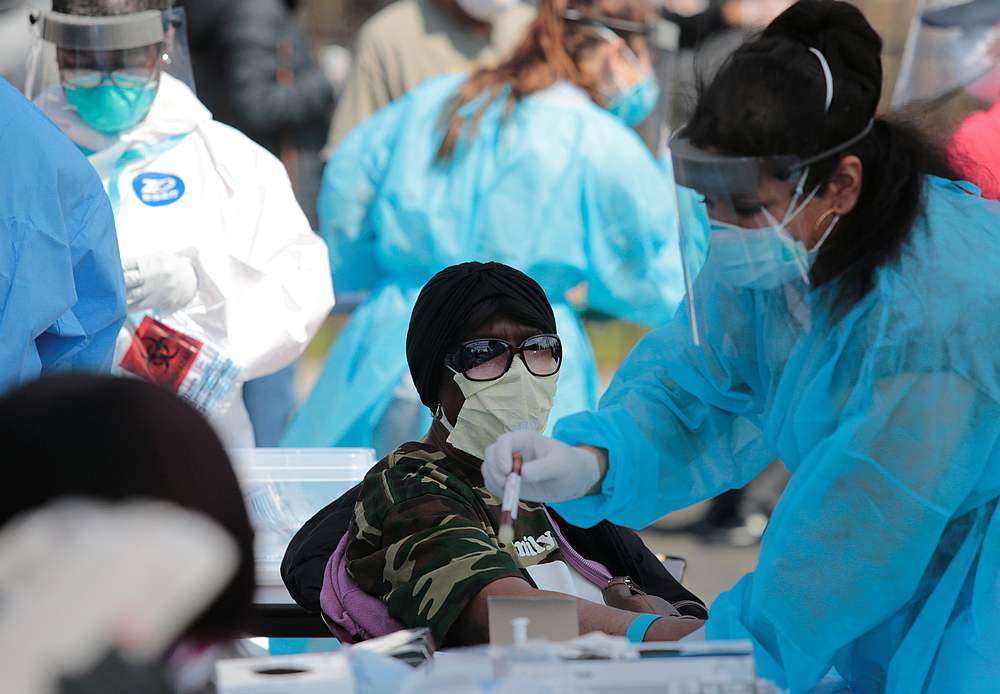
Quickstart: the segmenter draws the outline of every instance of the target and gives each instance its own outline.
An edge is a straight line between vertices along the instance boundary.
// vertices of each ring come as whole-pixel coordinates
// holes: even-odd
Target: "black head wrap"
[[[0,487],[0,526],[18,513],[32,511],[57,498],[69,496],[90,497],[114,502],[139,497],[166,501],[210,517],[231,535],[240,550],[240,563],[235,575],[214,603],[190,627],[187,633],[196,638],[213,639],[237,634],[251,607],[254,587],[253,533],[236,476],[225,450],[208,422],[193,408],[167,390],[137,379],[77,374],[67,374],[44,377],[0,397],[0,448],[4,459],[18,465],[17,481]]]
[[[410,372],[423,403],[434,411],[438,405],[438,391],[446,355],[457,347],[467,332],[499,316],[537,328],[544,333],[556,333],[556,326],[553,310],[542,288],[526,274],[501,263],[468,262],[446,268],[435,275],[422,289],[412,312],[406,342],[406,351]]]

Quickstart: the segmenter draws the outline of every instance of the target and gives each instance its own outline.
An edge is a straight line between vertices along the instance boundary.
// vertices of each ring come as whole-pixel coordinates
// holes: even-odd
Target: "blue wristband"
[[[641,614],[632,621],[627,631],[626,636],[627,640],[632,643],[639,643],[643,642],[646,634],[651,625],[656,621],[661,618],[661,615],[653,614]]]

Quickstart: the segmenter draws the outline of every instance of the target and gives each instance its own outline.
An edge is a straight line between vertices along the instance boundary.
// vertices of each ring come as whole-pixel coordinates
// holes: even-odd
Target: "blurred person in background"
[[[791,4],[791,0],[661,0],[658,6],[661,15],[678,26],[680,51],[677,63],[677,83],[671,105],[670,120],[672,127],[677,128],[687,122],[693,109],[698,84],[711,79],[731,53],[753,32],[761,29]]]
[[[235,547],[235,560],[221,591],[213,591],[213,597],[162,657],[177,678],[182,679],[203,670],[210,646],[238,635],[249,612],[254,590],[253,532],[233,468],[220,441],[207,421],[184,401],[158,386],[137,379],[73,374],[45,377],[0,397],[0,447],[7,460],[20,461],[17,483],[4,485],[0,495],[0,526],[57,500],[71,498],[119,503],[140,500],[161,501],[202,516],[221,529]],[[157,584],[144,587],[156,601]],[[136,586],[122,586],[122,592],[133,592]],[[140,556],[146,548],[136,548]]]
[[[684,290],[676,236],[677,204],[670,192],[673,180],[631,128],[647,118],[659,98],[646,41],[654,14],[642,0],[573,0],[568,7],[555,0],[544,0],[523,42],[507,61],[469,76],[446,76],[427,82],[372,117],[348,136],[327,164],[320,200],[321,231],[330,247],[332,265],[342,291],[371,290],[370,298],[356,311],[329,354],[319,380],[282,441],[288,446],[372,446],[381,457],[403,442],[420,438],[431,423],[407,371],[403,346],[406,324],[421,286],[440,268],[468,260],[494,260],[517,267],[538,280],[553,304],[566,357],[552,418],[593,407],[599,393],[598,376],[590,343],[568,293],[586,283],[586,302],[591,309],[646,325],[659,325],[670,319]],[[683,210],[692,202],[681,194]]]
[[[115,211],[130,317],[120,336],[115,363],[123,369],[172,388],[212,417],[228,447],[253,447],[255,438],[242,397],[242,382],[273,373],[297,359],[334,303],[324,243],[314,234],[296,200],[282,162],[239,132],[214,120],[192,91],[185,35],[168,0],[57,0],[52,11],[37,17],[38,49],[31,90],[42,110],[86,153],[103,180]]]
[[[996,0],[974,0],[958,3],[941,0],[920,0],[910,30],[900,76],[893,97],[893,108],[906,110],[907,114],[940,139],[946,139],[951,164],[964,178],[978,186],[985,197],[1000,199],[1000,3]]]
[[[0,75],[18,89],[23,91],[27,58],[31,45],[31,34],[24,30],[30,11],[40,9],[48,9],[50,0],[0,0]]]
[[[320,154],[326,139],[334,102],[333,86],[315,58],[308,40],[297,25],[295,0],[187,0],[178,4],[185,8],[195,81],[200,98],[216,120],[236,128],[282,160],[297,198],[313,229],[317,229],[316,206],[323,164]],[[296,401],[294,387],[295,363],[273,374],[244,383],[243,397],[253,426],[257,446],[276,446],[286,428]]]
[[[183,0],[177,4],[185,9],[195,83],[200,99],[216,120],[238,129],[279,158],[285,166],[300,204],[314,230],[318,227],[315,210],[323,166],[319,154],[324,145],[334,105],[334,90],[329,78],[315,58],[308,39],[297,25],[296,0]]]
[[[710,36],[726,29],[738,29],[749,31],[761,29],[791,4],[793,0],[662,0],[661,14],[678,25],[681,31],[680,43],[682,48],[696,48]]]
[[[362,26],[354,50],[354,60],[344,93],[337,106],[330,129],[325,154],[328,158],[349,132],[372,115],[429,78],[447,73],[466,72],[478,66],[498,63],[519,43],[533,15],[532,7],[518,0],[398,0],[376,14]]]
[[[0,77],[0,277],[0,392],[47,372],[81,368],[109,372],[116,340],[125,316],[125,292],[112,210],[98,176],[72,142],[17,90]]]

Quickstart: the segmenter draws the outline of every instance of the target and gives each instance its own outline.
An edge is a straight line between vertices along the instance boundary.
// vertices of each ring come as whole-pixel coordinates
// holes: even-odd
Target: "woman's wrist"
[[[673,617],[665,616],[649,626],[645,635],[645,640],[652,642],[668,642],[679,641],[704,626],[705,621],[688,617]]]
[[[661,615],[653,614],[640,614],[631,621],[627,630],[626,635],[627,640],[631,643],[642,643],[646,638],[647,634],[654,623],[663,618]]]
[[[587,496],[600,494],[605,477],[606,477],[609,465],[608,461],[609,457],[606,449],[593,447],[588,445],[580,445],[579,448],[593,454],[598,464],[599,472],[597,481],[587,492]]]

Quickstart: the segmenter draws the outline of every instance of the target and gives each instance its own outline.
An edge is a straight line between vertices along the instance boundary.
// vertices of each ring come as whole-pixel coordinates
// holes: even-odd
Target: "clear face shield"
[[[25,92],[29,99],[42,102],[47,111],[56,106],[74,111],[85,124],[106,135],[114,135],[135,126],[147,116],[166,73],[194,90],[183,8],[166,12],[150,11],[107,17],[69,15],[56,12],[40,12],[32,16],[35,39],[30,58]]]
[[[921,116],[934,122],[927,124],[938,134],[949,136],[960,123],[973,112],[986,109],[1000,98],[1000,3],[996,0],[977,0],[961,2],[954,0],[919,0],[908,36],[892,100],[892,110],[917,109]]]
[[[665,155],[671,134],[669,122],[677,92],[677,84],[679,64],[679,52],[680,30],[677,24],[661,18],[656,21],[647,39],[650,48],[653,73],[659,88],[659,96],[651,114],[638,129],[640,134],[654,152],[659,156]]]
[[[809,180],[811,166],[832,159],[864,140],[871,133],[875,122],[873,117],[858,134],[834,146],[809,157],[795,155],[737,156],[722,154],[692,141],[683,128],[669,143],[675,184],[697,193],[697,202],[685,193],[678,192],[675,208],[679,211],[679,232],[693,338],[696,344],[725,345],[727,329],[755,313],[748,301],[783,301],[781,309],[802,326],[810,324],[808,294],[812,267],[820,249],[836,227],[839,217],[829,209],[808,226],[801,212],[815,200],[823,183]],[[816,58],[826,86],[824,112],[829,112],[834,98],[834,79],[828,62],[820,49],[808,48]]]
[[[805,225],[800,214],[817,197],[822,183],[807,185],[811,165],[835,156],[868,136],[874,124],[872,120],[860,134],[835,147],[805,159],[794,155],[757,157],[726,156],[696,146],[681,131],[670,144],[675,183],[696,192],[702,209],[686,211],[680,195],[677,208],[681,211],[680,241],[694,343],[722,338],[715,334],[730,324],[727,306],[749,291],[770,292],[787,304],[788,313],[806,324],[808,320],[805,295],[810,289],[810,271],[821,246],[833,231],[839,219],[833,213],[821,215],[812,229]]]

